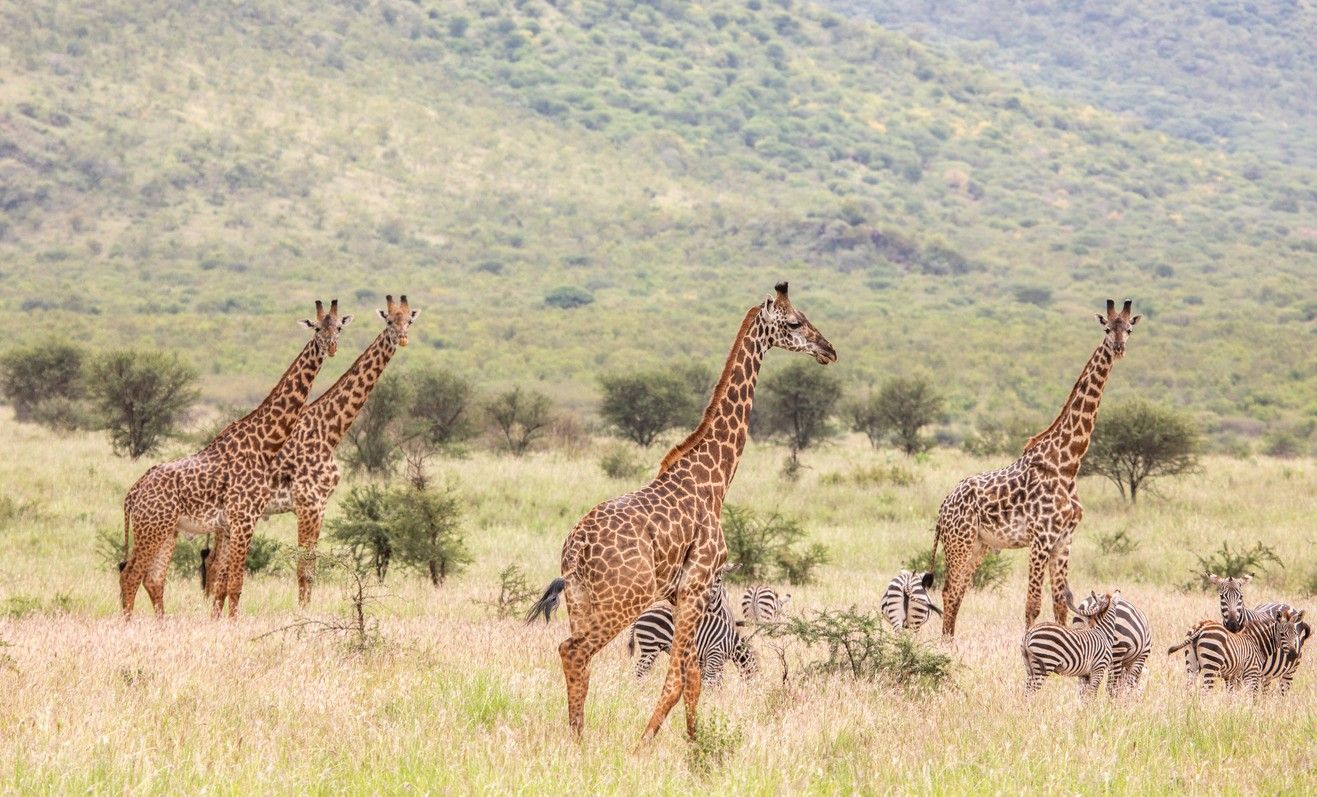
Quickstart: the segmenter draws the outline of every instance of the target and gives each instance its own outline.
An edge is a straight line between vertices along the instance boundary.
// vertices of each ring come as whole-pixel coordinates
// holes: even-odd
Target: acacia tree
[[[798,454],[834,433],[829,421],[842,394],[841,381],[831,371],[806,361],[795,361],[763,380],[759,407],[762,413],[762,427],[768,434],[783,439],[790,448],[791,453],[788,468],[798,466]]]
[[[476,432],[472,409],[475,399],[475,389],[469,381],[454,373],[436,369],[427,369],[415,373],[409,380],[411,399],[408,436],[424,446],[435,448],[445,448],[465,441]]]
[[[942,418],[943,399],[929,379],[921,376],[896,377],[886,383],[876,395],[871,395],[858,409],[853,408],[851,414],[853,428],[866,434],[875,448],[882,438],[890,434],[905,454],[912,455],[928,448],[930,442],[919,435],[922,428]]]
[[[166,438],[175,433],[177,426],[197,399],[198,393],[194,386],[197,376],[195,371],[173,354],[155,351],[120,350],[104,355],[94,362],[89,370],[88,390],[94,406],[109,433],[116,453],[126,453],[134,459],[152,451]]]
[[[17,421],[43,420],[42,404],[70,404],[82,398],[84,392],[83,369],[85,355],[82,349],[71,344],[58,342],[11,350],[0,358],[0,392],[13,407]]]
[[[1122,496],[1135,504],[1140,490],[1149,479],[1188,473],[1197,469],[1200,438],[1198,431],[1188,418],[1168,407],[1158,406],[1142,400],[1135,400],[1112,407],[1099,416],[1084,464],[1088,472],[1108,478],[1116,484]]]
[[[600,380],[603,396],[599,412],[619,435],[645,447],[649,446],[659,434],[671,428],[688,423],[699,413],[700,399],[692,389],[692,379],[686,375],[669,371],[650,371],[627,375],[602,376]]]
[[[485,407],[490,419],[504,437],[509,451],[515,456],[522,456],[537,438],[545,432],[552,419],[551,404],[549,397],[535,391],[523,391],[519,386],[496,397]]]
[[[343,453],[344,460],[351,470],[373,475],[384,475],[392,472],[401,455],[399,428],[406,418],[411,395],[409,385],[397,374],[385,374],[377,382],[355,420],[344,436],[344,442],[348,444]]]

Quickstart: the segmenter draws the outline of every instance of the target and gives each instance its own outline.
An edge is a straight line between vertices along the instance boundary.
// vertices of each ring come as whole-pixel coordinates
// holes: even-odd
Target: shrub
[[[979,418],[974,431],[965,437],[963,447],[968,453],[978,456],[995,456],[1002,455],[1017,456],[1023,451],[1026,443],[1039,427],[1034,421],[1023,416],[1016,415],[1003,420],[990,417]]]
[[[686,750],[688,767],[699,776],[707,776],[723,766],[726,762],[744,743],[744,734],[740,727],[729,720],[721,713],[713,709],[709,709],[697,725],[695,738]]]
[[[977,590],[1000,588],[1005,582],[1010,572],[1010,563],[1003,552],[989,552],[985,556],[971,578],[970,588]],[[939,551],[932,571],[934,575],[934,588],[941,589],[945,586],[946,566],[944,555]],[[920,553],[908,558],[903,562],[902,567],[913,572],[920,572],[928,570],[928,555]]]
[[[393,555],[393,550],[387,525],[388,497],[384,489],[373,483],[352,488],[342,503],[342,516],[328,521],[326,525],[330,538],[345,545],[347,554],[359,569],[368,569],[373,571],[380,582],[384,580]]]
[[[763,380],[759,408],[763,428],[769,435],[782,438],[791,449],[791,461],[797,461],[799,453],[835,433],[829,422],[835,407],[842,395],[841,381],[834,372],[807,361],[797,360]]]
[[[1097,539],[1100,551],[1107,555],[1121,555],[1131,553],[1137,550],[1141,543],[1129,536],[1127,531],[1121,530],[1114,532],[1099,535]]]
[[[660,433],[679,425],[693,425],[699,417],[702,397],[691,390],[691,381],[681,374],[668,370],[643,372],[629,375],[602,376],[600,380],[603,396],[599,412],[615,433],[642,446],[649,446]]]
[[[590,304],[594,301],[593,295],[587,290],[577,287],[563,286],[552,291],[543,299],[546,305],[560,309],[572,309]]]
[[[786,580],[793,584],[807,583],[813,579],[814,570],[829,560],[826,548],[820,543],[804,544],[806,534],[797,521],[775,513],[761,520],[749,509],[725,504],[722,521],[724,534],[729,553],[728,561],[740,566],[729,574],[728,579],[745,583],[764,581]]]
[[[1213,587],[1207,576],[1211,574],[1228,578],[1236,578],[1260,572],[1267,572],[1268,566],[1272,565],[1283,568],[1284,564],[1272,548],[1257,541],[1250,549],[1231,551],[1228,540],[1223,542],[1221,547],[1208,556],[1196,555],[1198,562],[1196,582],[1200,588],[1205,590]]]
[[[180,361],[176,355],[147,350],[120,350],[100,357],[91,365],[88,382],[88,391],[104,425],[108,429],[115,452],[124,453],[135,459],[154,450],[165,439],[175,433],[177,426],[199,396],[194,386],[197,376],[194,370]]]
[[[85,353],[81,348],[65,343],[52,343],[11,350],[0,358],[0,392],[14,408],[16,420],[45,422],[37,413],[39,405],[49,401],[76,402],[84,396],[83,372]]]
[[[524,391],[518,387],[494,397],[486,407],[486,412],[496,428],[503,435],[509,452],[516,456],[522,456],[530,447],[535,439],[543,435],[552,419],[550,398],[535,391]]]
[[[920,436],[920,429],[942,418],[943,399],[929,379],[920,376],[896,378],[885,384],[878,393],[851,407],[850,417],[853,430],[865,433],[875,448],[884,437],[891,435],[899,447],[907,454],[914,454],[929,448],[930,442]]]
[[[436,369],[427,369],[414,373],[409,380],[411,401],[408,437],[428,448],[448,448],[469,439],[476,431],[473,413],[475,391],[471,382],[452,372]]]
[[[418,475],[410,485],[393,491],[388,495],[392,506],[387,518],[391,546],[398,562],[426,573],[433,586],[440,586],[448,577],[473,561],[459,529],[461,510],[459,502],[451,489],[429,487]]]
[[[819,482],[830,485],[851,485],[862,488],[869,488],[887,485],[899,487],[907,487],[918,483],[919,478],[916,473],[899,465],[874,465],[868,467],[860,466],[844,472],[833,472],[822,477]]]
[[[610,478],[622,480],[634,480],[645,474],[646,466],[636,457],[635,453],[623,444],[617,444],[609,448],[600,459],[601,470]]]
[[[520,618],[524,615],[527,608],[538,596],[538,591],[529,584],[523,571],[517,564],[510,564],[499,572],[499,591],[494,600],[485,603],[498,619]]]
[[[807,617],[794,617],[783,623],[766,626],[765,631],[769,636],[793,638],[810,647],[821,646],[827,650],[827,658],[809,663],[809,670],[828,676],[844,675],[861,680],[877,680],[903,688],[917,690],[937,690],[952,673],[952,657],[917,642],[911,635],[889,633],[882,615],[865,613],[853,606],[845,610],[821,610]]]
[[[1107,478],[1116,484],[1122,496],[1135,504],[1139,489],[1150,479],[1193,472],[1198,469],[1199,432],[1186,417],[1172,409],[1137,400],[1114,407],[1099,416],[1084,464],[1089,472]]]

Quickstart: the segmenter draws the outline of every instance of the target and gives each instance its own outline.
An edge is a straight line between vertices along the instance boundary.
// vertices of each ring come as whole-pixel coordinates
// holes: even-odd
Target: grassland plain
[[[295,586],[288,572],[249,579],[238,622],[211,622],[195,581],[170,577],[167,620],[117,618],[117,573],[95,553],[98,531],[120,528],[122,494],[146,465],[114,458],[101,435],[60,436],[14,421],[0,415],[0,607],[0,635],[11,663],[0,669],[0,752],[4,789],[13,792],[261,793],[546,793],[802,793],[883,792],[1312,794],[1317,787],[1317,678],[1310,661],[1288,697],[1194,696],[1183,691],[1181,661],[1159,653],[1194,621],[1216,612],[1214,595],[1180,591],[1199,553],[1225,541],[1271,544],[1288,566],[1260,576],[1249,597],[1311,601],[1303,592],[1314,567],[1311,513],[1317,466],[1312,460],[1208,458],[1202,474],[1162,484],[1161,493],[1131,509],[1101,480],[1080,483],[1088,514],[1075,542],[1072,581],[1079,589],[1118,587],[1150,615],[1155,643],[1143,696],[1129,703],[1081,704],[1072,680],[1052,679],[1035,699],[1024,698],[1018,648],[1023,597],[1022,558],[1014,552],[1012,575],[1000,590],[970,593],[963,610],[953,686],[920,695],[844,679],[797,679],[806,651],[787,648],[788,683],[770,650],[764,677],[705,692],[701,717],[725,728],[727,756],[702,761],[688,753],[678,719],[645,754],[629,753],[657,696],[659,676],[634,683],[624,645],[617,641],[596,660],[583,746],[568,739],[556,646],[566,631],[561,616],[548,627],[494,619],[481,603],[494,597],[499,569],[517,562],[538,585],[556,575],[559,546],[570,525],[593,503],[634,486],[602,475],[597,446],[545,451],[517,460],[482,453],[435,463],[434,475],[453,480],[466,505],[464,528],[476,561],[438,590],[405,573],[392,573],[377,615],[383,642],[365,652],[352,652],[338,639],[324,635],[266,634],[295,620]],[[937,503],[958,477],[994,464],[942,448],[914,461],[851,437],[810,455],[798,483],[779,479],[783,450],[752,441],[730,495],[731,503],[793,514],[833,553],[816,584],[791,587],[793,613],[854,604],[875,611],[880,588],[908,555],[927,550]],[[309,615],[325,618],[345,612],[344,586],[330,577],[319,584]],[[1140,543],[1131,554],[1102,555],[1096,539],[1123,529]],[[264,525],[259,533],[290,543],[295,527],[284,517]],[[894,466],[912,478],[884,478]]]

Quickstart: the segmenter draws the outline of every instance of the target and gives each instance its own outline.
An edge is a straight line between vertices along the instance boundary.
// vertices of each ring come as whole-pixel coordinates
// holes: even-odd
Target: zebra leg
[[[643,678],[653,666],[660,651],[658,649],[643,651],[637,661],[635,669],[635,677],[639,679]]]
[[[1108,671],[1106,667],[1095,667],[1089,675],[1082,680],[1084,685],[1083,696],[1086,699],[1091,699],[1095,697]]]

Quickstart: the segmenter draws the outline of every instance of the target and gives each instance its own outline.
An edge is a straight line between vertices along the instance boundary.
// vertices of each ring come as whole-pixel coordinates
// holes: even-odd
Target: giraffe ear
[[[309,329],[316,330],[319,326],[316,322],[309,319],[303,319],[297,322]]]
[[[352,314],[346,314],[348,315],[341,316],[339,326],[340,330],[350,324],[354,317]]]
[[[390,318],[389,314],[385,310],[381,309],[377,311],[379,317],[387,322]]]
[[[1097,320],[1099,324],[1103,325],[1105,327],[1108,322],[1106,317],[1100,313],[1095,314]]]
[[[1140,315],[1136,315],[1131,318],[1130,323],[1130,327],[1136,325],[1141,318],[1141,313]]]
[[[410,320],[414,321],[419,315],[420,310],[410,310]]]

